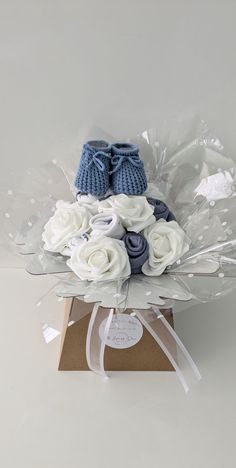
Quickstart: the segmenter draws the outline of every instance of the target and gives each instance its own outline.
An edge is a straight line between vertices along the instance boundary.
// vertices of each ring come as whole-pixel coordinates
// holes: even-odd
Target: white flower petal
[[[73,251],[70,259],[67,263],[68,265],[81,280],[86,280],[90,281],[97,280],[109,280],[127,277],[131,274],[129,259],[123,242],[119,240],[103,236],[95,240],[90,240],[77,248]]]
[[[79,205],[84,207],[91,212],[92,215],[96,215],[98,212],[98,203],[99,203],[97,198],[89,194],[77,194],[77,201]]]
[[[73,203],[59,201],[57,205],[56,211],[46,224],[44,227],[44,231],[42,235],[45,250],[56,252],[61,252],[67,245],[70,239],[75,237],[79,237],[89,230],[89,221],[91,217],[91,212],[82,206],[79,206],[77,202]]]
[[[147,240],[149,245],[149,257],[142,268],[143,274],[150,276],[158,276],[163,273],[167,266],[171,265],[177,261],[181,256],[189,250],[189,241],[186,236],[185,233],[176,221],[167,222],[163,220],[159,220],[154,224],[146,228],[142,233]]]
[[[112,196],[107,199],[100,202],[98,208],[99,212],[109,213],[113,213],[117,214],[120,218],[124,227],[130,231],[139,232],[148,226],[156,222],[156,220],[153,214],[154,210],[154,207],[150,205],[147,201],[146,197],[142,196],[128,196],[124,194],[121,194]]]

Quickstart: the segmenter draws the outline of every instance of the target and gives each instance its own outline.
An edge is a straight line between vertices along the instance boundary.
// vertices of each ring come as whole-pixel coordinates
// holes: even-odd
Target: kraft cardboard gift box
[[[89,370],[86,359],[86,339],[88,326],[91,314],[94,304],[90,304],[76,298],[71,298],[66,300],[64,323],[61,339],[61,348],[58,369],[62,371],[71,370]],[[105,369],[113,371],[173,371],[174,369],[166,356],[149,332],[144,327],[142,338],[136,344],[129,348],[123,349],[115,349],[106,345],[105,356]],[[171,309],[161,311],[173,328],[173,317]],[[126,313],[132,312],[127,309]],[[76,320],[77,316],[81,319]]]

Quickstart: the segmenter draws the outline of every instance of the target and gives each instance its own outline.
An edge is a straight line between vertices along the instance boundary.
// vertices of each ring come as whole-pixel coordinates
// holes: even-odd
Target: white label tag
[[[112,320],[108,336],[106,341],[106,345],[113,348],[118,349],[123,349],[131,347],[140,341],[142,337],[143,333],[143,327],[139,320],[131,315],[125,314],[115,314],[112,319]],[[99,328],[99,335],[102,340],[106,321],[105,319],[101,324]]]

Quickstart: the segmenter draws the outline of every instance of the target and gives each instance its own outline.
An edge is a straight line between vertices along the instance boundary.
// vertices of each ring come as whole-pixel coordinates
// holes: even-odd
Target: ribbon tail
[[[161,348],[173,366],[180,381],[186,393],[187,393],[192,385],[201,379],[201,375],[196,365],[185,347],[176,333],[158,308],[152,306],[152,309],[146,310],[134,310],[134,311],[141,322],[146,328]]]
[[[91,370],[100,375],[108,377],[108,376],[104,368],[104,359],[105,347],[114,311],[114,309],[107,309],[100,307],[100,303],[96,303],[93,308],[88,328],[87,336],[86,341],[86,356],[88,365]],[[102,334],[99,331],[100,326],[105,319],[106,323]]]

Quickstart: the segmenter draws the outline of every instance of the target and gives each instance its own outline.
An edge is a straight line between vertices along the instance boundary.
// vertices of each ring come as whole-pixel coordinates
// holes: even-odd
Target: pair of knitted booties
[[[99,141],[88,141],[85,145],[84,145],[76,178],[75,183],[76,188],[82,193],[90,194],[94,196],[100,197],[104,196],[110,187],[114,194],[123,193],[129,195],[141,195],[147,190],[147,181],[144,168],[144,165],[139,156],[139,149],[137,145],[125,143],[117,143],[110,145],[103,140]]]

